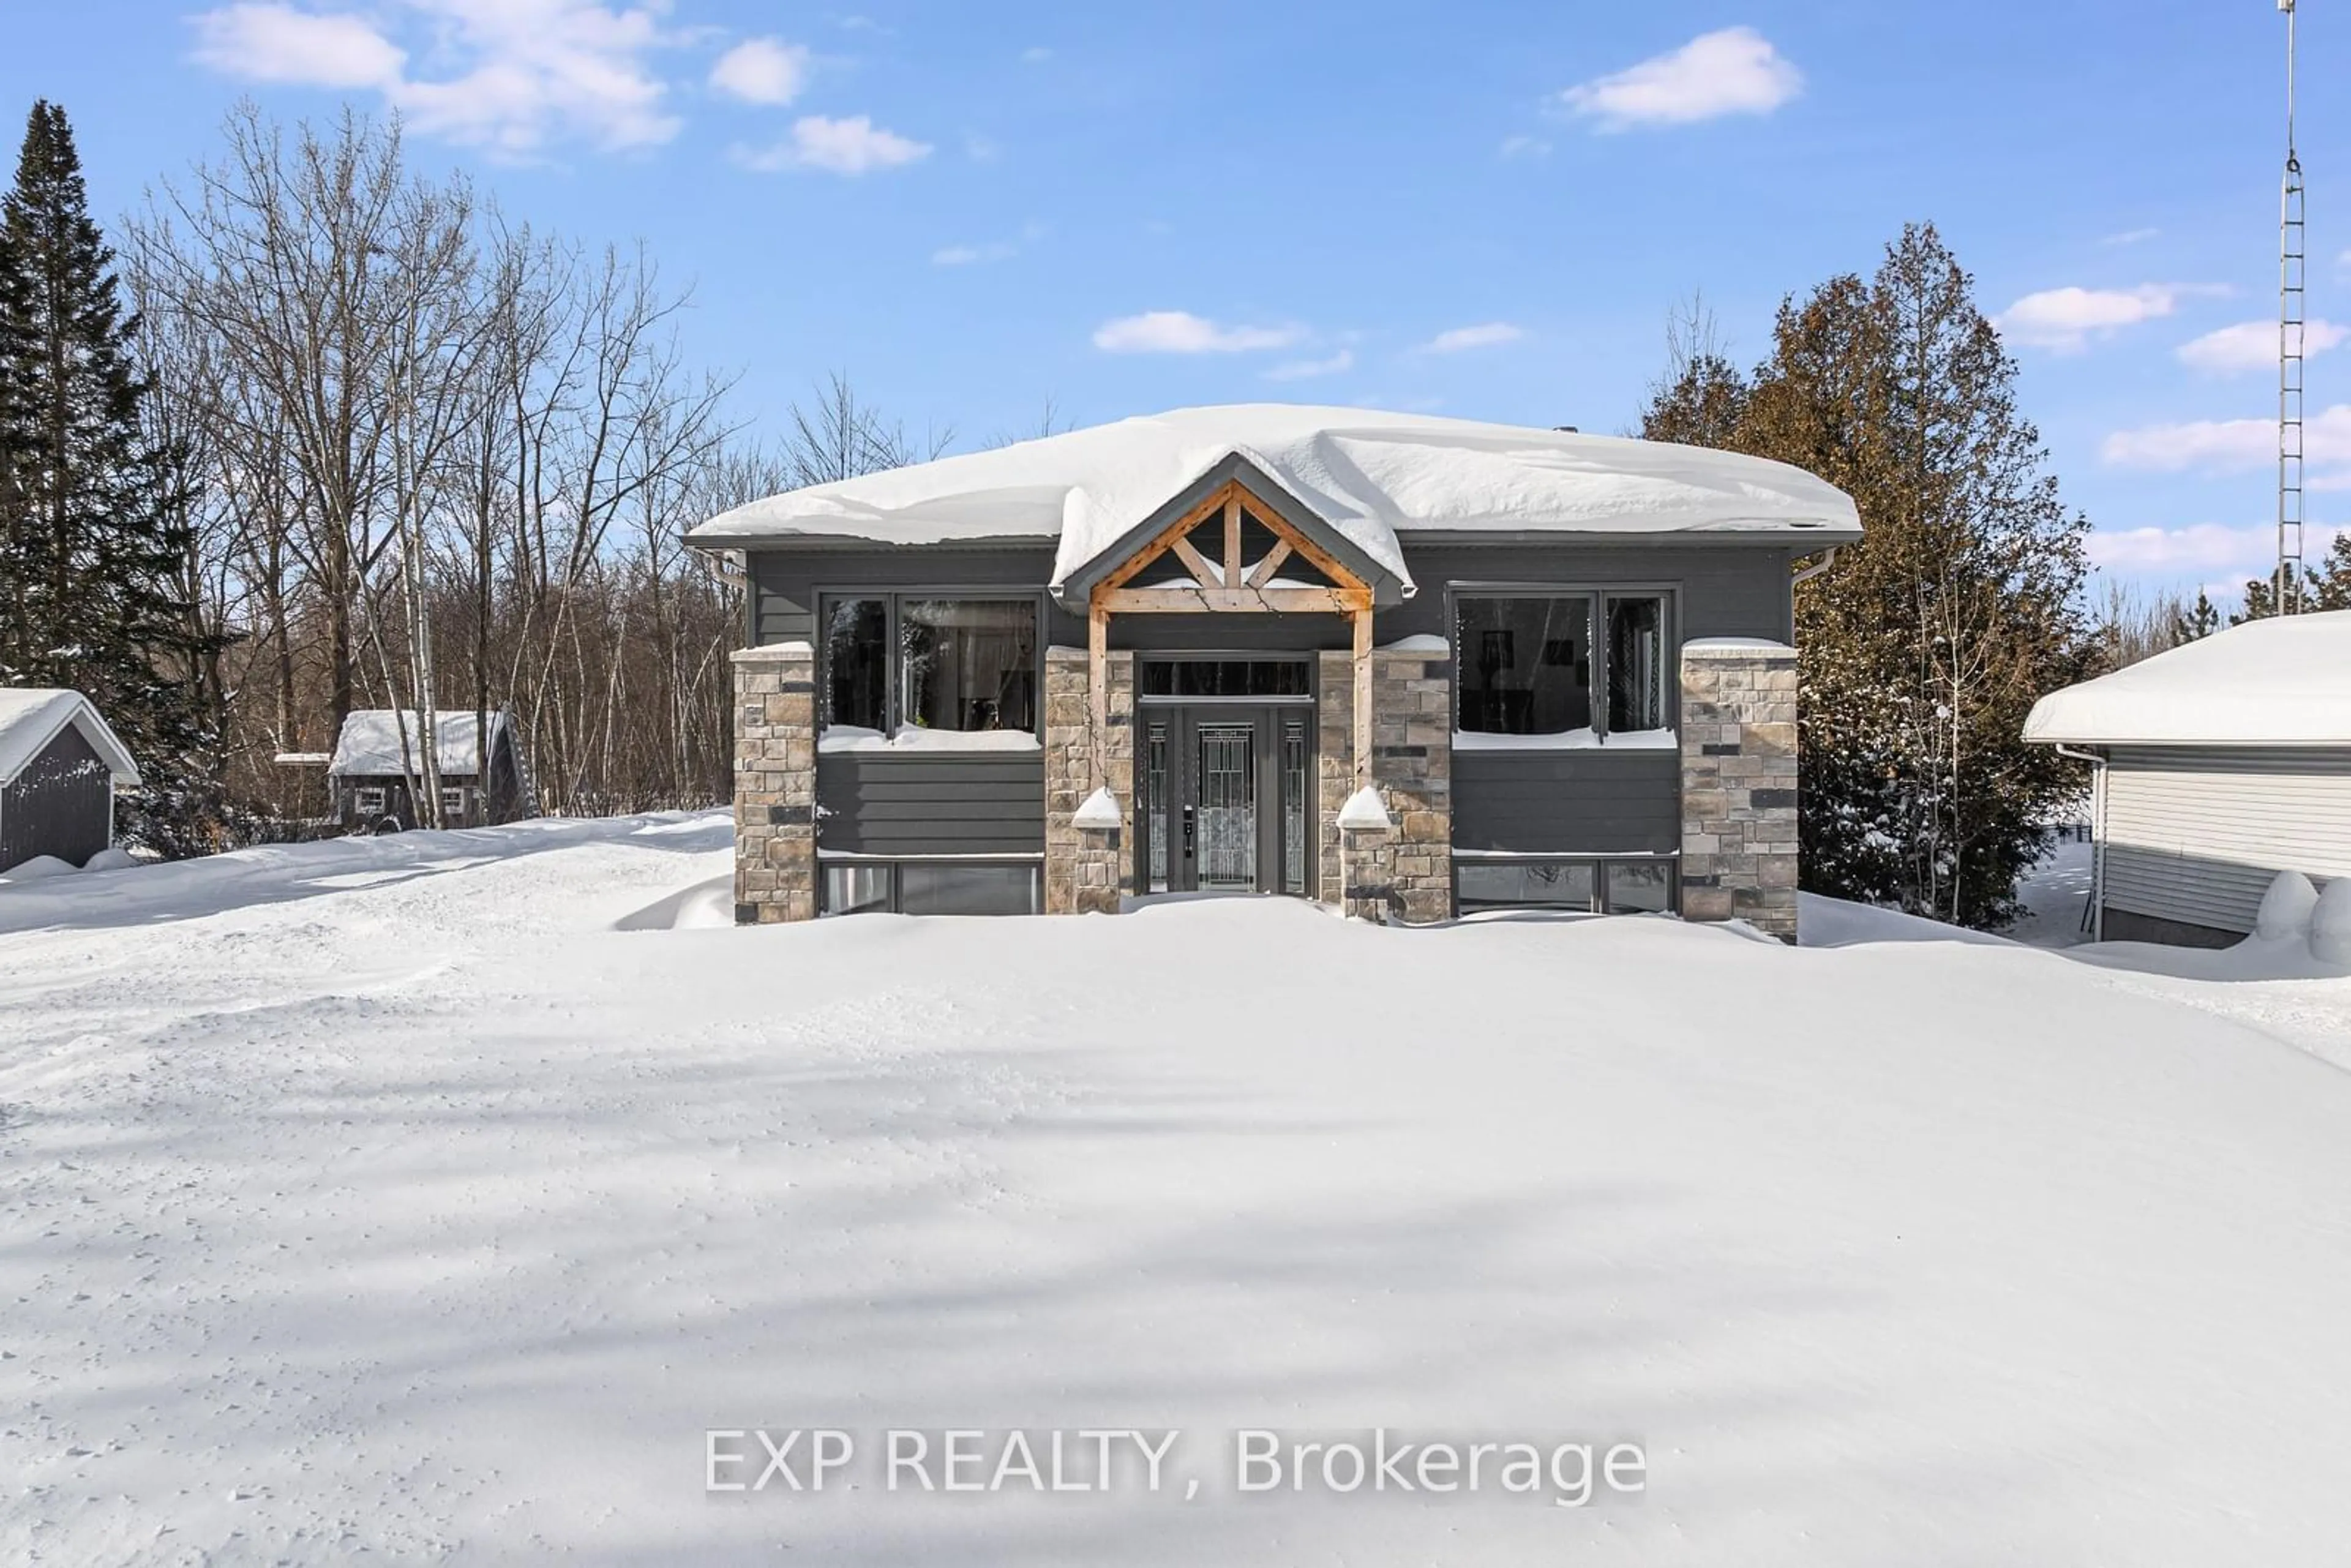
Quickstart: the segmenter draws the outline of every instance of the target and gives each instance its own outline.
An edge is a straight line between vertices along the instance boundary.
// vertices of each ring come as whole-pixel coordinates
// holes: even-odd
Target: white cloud
[[[790,103],[804,89],[810,55],[804,47],[787,44],[771,37],[747,39],[726,51],[716,63],[708,78],[713,89],[746,102],[777,107]]]
[[[2087,288],[2071,286],[2026,294],[1993,318],[1994,324],[2011,340],[2064,352],[2081,351],[2093,338],[2106,336],[2124,328],[2173,314],[2181,299],[2192,296],[2227,292],[2217,286],[2147,284],[2129,288]]]
[[[2260,575],[2274,562],[2276,534],[2274,523],[2236,526],[2208,523],[2179,528],[2152,527],[2116,530],[2098,529],[2090,534],[2086,548],[2093,561],[2102,569],[2128,573],[2208,573]],[[2305,559],[2314,560],[2325,554],[2341,528],[2314,525],[2305,529],[2304,547]]]
[[[1279,327],[1224,326],[1186,311],[1151,311],[1107,321],[1092,335],[1094,346],[1105,351],[1190,354],[1254,351],[1291,346],[1305,338],[1304,329],[1294,325]]]
[[[1345,372],[1354,366],[1354,355],[1351,350],[1343,348],[1327,358],[1288,361],[1272,367],[1264,372],[1264,380],[1280,382],[1311,379]]]
[[[2151,425],[2111,433],[2101,444],[2101,459],[2116,466],[2159,472],[2240,472],[2274,465],[2277,456],[2278,427],[2274,416]],[[2328,406],[2305,422],[2304,434],[2305,463],[2314,469],[2351,465],[2351,402]],[[2339,475],[2313,479],[2312,488],[2334,488]]]
[[[763,172],[806,169],[852,176],[908,164],[929,155],[932,146],[874,126],[868,116],[841,119],[810,115],[794,121],[789,140],[764,149],[735,148],[734,158],[746,168]]]
[[[2205,371],[2220,374],[2277,369],[2280,347],[2279,324],[2273,319],[2239,323],[2210,332],[2179,346],[2174,352],[2182,361]],[[2304,347],[2305,357],[2315,357],[2351,340],[2351,329],[2321,318],[2306,322]]]
[[[2121,231],[2103,236],[2099,243],[2110,246],[2126,246],[2138,244],[2158,237],[2160,232],[2157,227],[2147,226]]]
[[[1441,354],[1503,344],[1518,340],[1524,336],[1523,329],[1512,323],[1496,321],[1449,329],[1440,332],[1422,347],[1423,351]]]
[[[351,11],[307,12],[272,0],[253,0],[194,16],[200,63],[251,79],[350,89],[372,87],[419,132],[487,149],[504,158],[532,158],[558,141],[576,138],[611,150],[656,144],[674,137],[682,122],[665,110],[666,85],[651,68],[650,56],[684,41],[660,25],[667,5],[655,0],[625,8],[588,0],[391,0],[366,16]],[[410,71],[410,54],[396,41],[405,30],[417,33],[441,70],[427,78]]]
[[[1751,27],[1737,26],[1701,35],[1679,48],[1564,90],[1559,99],[1573,114],[1595,120],[1604,131],[1698,122],[1729,115],[1768,113],[1796,97],[1802,90],[1802,76],[1762,37]]]
[[[1018,254],[1018,247],[1008,242],[993,242],[984,245],[958,245],[943,247],[934,252],[931,258],[933,265],[944,267],[962,267],[1008,259]]]
[[[307,14],[276,4],[237,4],[193,17],[198,36],[195,57],[200,63],[256,81],[294,83],[341,89],[391,87],[402,78],[406,55],[364,19],[354,16]]]
[[[1506,159],[1538,159],[1547,156],[1552,150],[1552,143],[1545,140],[1526,134],[1515,134],[1504,139],[1499,149],[1499,155]]]
[[[1009,259],[1043,238],[1049,231],[1047,225],[1033,221],[1022,225],[1017,239],[1007,239],[983,243],[948,246],[934,252],[931,258],[934,266],[958,267],[997,262]]]

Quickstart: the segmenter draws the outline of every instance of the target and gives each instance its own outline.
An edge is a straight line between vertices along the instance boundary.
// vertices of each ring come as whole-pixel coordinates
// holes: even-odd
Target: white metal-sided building
[[[2097,844],[2094,900],[2100,938],[2214,946],[2232,945],[2252,930],[2262,897],[2280,871],[2300,871],[2317,883],[2351,875],[2351,610],[2252,621],[2039,700],[2027,720],[2024,737],[2079,753],[2096,764],[2093,822]]]

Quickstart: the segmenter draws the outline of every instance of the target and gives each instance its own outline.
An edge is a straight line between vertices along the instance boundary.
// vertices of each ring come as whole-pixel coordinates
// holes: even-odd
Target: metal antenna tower
[[[2281,190],[2279,389],[2277,495],[2277,564],[2273,586],[2275,613],[2291,614],[2301,611],[2304,570],[2304,381],[2305,334],[2305,249],[2303,176],[2294,141],[2296,0],[2277,0],[2286,20],[2286,154]]]

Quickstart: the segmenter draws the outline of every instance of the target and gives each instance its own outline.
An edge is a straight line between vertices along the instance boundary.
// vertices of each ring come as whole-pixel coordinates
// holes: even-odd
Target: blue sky
[[[1083,423],[1173,405],[1264,398],[1357,403],[1615,432],[1634,422],[1676,303],[1701,291],[1737,358],[1759,355],[1778,298],[1842,269],[1867,270],[1907,218],[1940,225],[2023,361],[2022,398],[2111,570],[2145,585],[2225,584],[2265,569],[2273,508],[2274,295],[2283,22],[2269,3],[1614,5],[1481,3],[993,5],[848,0],[839,8],[739,0],[16,0],[0,63],[0,111],[54,98],[76,122],[102,218],[214,148],[221,115],[243,93],[286,118],[400,108],[420,164],[469,169],[512,214],[593,241],[643,239],[698,301],[685,331],[701,359],[743,373],[739,413],[768,423],[832,370],[914,428],[952,427],[963,446],[1057,421]],[[2351,99],[2322,85],[2351,77],[2351,16],[2325,7],[2304,22],[2302,151],[2311,191],[2311,362],[2312,520],[2351,521]]]

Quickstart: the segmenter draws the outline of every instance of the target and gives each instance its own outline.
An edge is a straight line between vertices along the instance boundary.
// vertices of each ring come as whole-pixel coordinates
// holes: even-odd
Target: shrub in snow
[[[2351,876],[2333,878],[2316,898],[2309,924],[2309,941],[2312,953],[2320,962],[2332,966],[2351,967]]]
[[[82,868],[86,871],[109,871],[131,868],[141,863],[128,851],[117,846],[102,850],[91,857]]]
[[[54,856],[39,855],[20,862],[0,874],[0,880],[26,883],[75,873],[78,869],[68,862]]]
[[[2255,935],[2264,940],[2302,939],[2310,933],[2313,912],[2318,901],[2318,892],[2306,875],[2295,871],[2280,872],[2262,898],[2256,915]]]

